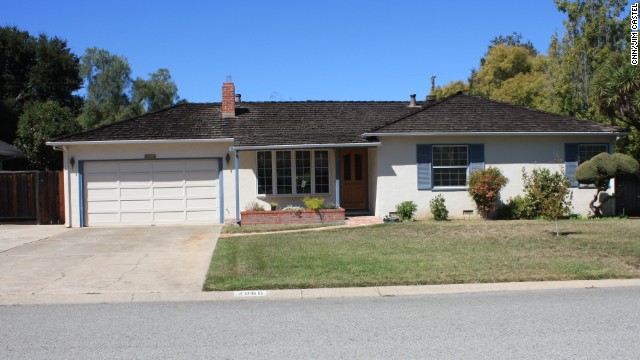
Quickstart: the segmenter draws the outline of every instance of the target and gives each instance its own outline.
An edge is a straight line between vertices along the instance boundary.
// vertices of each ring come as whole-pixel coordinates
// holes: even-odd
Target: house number
[[[261,290],[253,290],[249,291],[236,291],[234,292],[234,296],[239,297],[261,296],[267,296],[268,292],[269,291]]]

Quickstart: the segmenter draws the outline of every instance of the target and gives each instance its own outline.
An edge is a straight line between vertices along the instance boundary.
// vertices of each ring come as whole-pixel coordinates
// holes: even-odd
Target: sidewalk
[[[49,295],[45,294],[23,295],[0,295],[0,306],[19,305],[52,304],[127,303],[183,301],[258,300],[311,299],[365,297],[382,297],[455,294],[469,293],[513,291],[531,291],[569,289],[584,289],[640,286],[640,279],[612,279],[610,280],[588,280],[502,283],[438,285],[394,286],[351,288],[295,289],[285,290],[226,291],[206,292],[178,293],[120,293],[98,294],[61,294]]]

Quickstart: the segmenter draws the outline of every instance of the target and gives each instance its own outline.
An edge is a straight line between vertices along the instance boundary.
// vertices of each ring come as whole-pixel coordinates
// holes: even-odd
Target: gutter
[[[320,148],[344,148],[363,147],[367,148],[372,147],[377,147],[382,144],[379,142],[370,142],[366,143],[349,143],[327,144],[304,144],[282,145],[254,146],[234,146],[230,147],[230,151],[258,150],[291,149],[297,149]]]
[[[364,133],[363,137],[373,137],[396,136],[404,137],[415,136],[555,136],[578,135],[606,135],[613,136],[630,135],[630,132],[402,132],[400,133]]]
[[[233,142],[235,138],[218,138],[216,139],[166,139],[144,140],[119,140],[97,141],[52,141],[46,142],[46,145],[51,146],[83,145],[105,145],[128,144],[153,144],[176,143],[210,143]]]

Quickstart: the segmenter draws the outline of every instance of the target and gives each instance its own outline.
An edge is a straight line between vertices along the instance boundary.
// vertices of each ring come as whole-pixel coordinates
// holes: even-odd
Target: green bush
[[[413,219],[414,216],[417,210],[417,205],[412,201],[406,201],[396,205],[396,211],[401,220],[406,221]]]
[[[546,168],[537,168],[532,170],[532,174],[528,175],[523,168],[523,177],[525,196],[530,213],[533,218],[543,217],[554,220],[563,217],[569,216],[571,212],[572,193],[569,191],[570,182],[562,172],[553,172]]]
[[[434,219],[439,221],[443,221],[448,220],[448,211],[445,204],[445,200],[442,195],[438,195],[430,201],[430,208]]]
[[[484,170],[475,171],[470,174],[468,182],[468,191],[476,205],[477,209],[482,216],[482,217],[486,219],[489,213],[497,208],[496,207],[499,198],[499,194],[503,187],[507,184],[508,180],[501,172],[498,168],[490,167]]]
[[[526,219],[531,219],[535,218],[531,210],[531,204],[527,198],[520,195],[508,199],[507,202],[500,207],[497,212],[497,219],[513,220]]]
[[[323,209],[325,198],[315,197],[312,198],[308,196],[303,199],[303,201],[307,209],[312,210],[316,210]]]

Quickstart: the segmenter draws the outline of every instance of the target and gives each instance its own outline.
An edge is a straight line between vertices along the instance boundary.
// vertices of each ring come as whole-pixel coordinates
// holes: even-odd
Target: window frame
[[[604,146],[606,150],[602,152],[610,153],[609,152],[609,144],[607,143],[578,143],[578,165],[579,165],[591,159],[582,159],[580,156],[581,151],[581,147],[588,146]]]
[[[453,190],[466,189],[468,180],[470,163],[469,150],[469,144],[432,144],[431,155],[432,186],[432,190]],[[466,165],[457,165],[453,166],[449,165],[445,166],[436,166],[435,164],[436,160],[435,159],[434,152],[436,148],[446,148],[449,147],[449,148],[456,147],[464,147],[466,150]],[[465,181],[464,185],[436,185],[436,169],[465,169]]]
[[[267,152],[271,153],[271,165],[272,193],[260,193],[259,191],[258,182],[256,182],[256,192],[258,197],[278,196],[279,197],[304,196],[317,195],[331,195],[331,164],[330,153],[328,149],[293,149],[279,150],[260,150],[256,151],[256,180],[257,178],[258,152]],[[289,152],[291,156],[291,193],[286,193],[282,194],[278,192],[277,161],[275,161],[277,152]],[[296,153],[300,151],[308,151],[310,154],[310,183],[306,186],[310,186],[311,191],[307,193],[297,193],[297,158]],[[327,153],[327,163],[328,193],[316,192],[316,151],[323,151]]]

